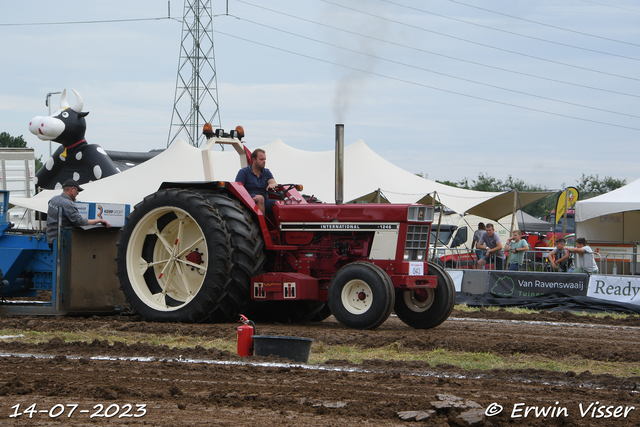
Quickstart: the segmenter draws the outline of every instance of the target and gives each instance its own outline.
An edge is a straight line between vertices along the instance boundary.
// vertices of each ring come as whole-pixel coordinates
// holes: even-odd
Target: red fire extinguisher
[[[240,357],[250,356],[253,354],[253,348],[252,335],[255,335],[255,326],[254,322],[250,320],[246,317],[240,313],[240,318],[239,322],[244,324],[237,328],[237,352]]]

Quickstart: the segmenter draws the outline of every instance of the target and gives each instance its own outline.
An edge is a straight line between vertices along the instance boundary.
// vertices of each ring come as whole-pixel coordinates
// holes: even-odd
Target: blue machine
[[[8,215],[9,201],[9,191],[0,190],[0,314],[48,314],[52,315],[67,314],[70,299],[71,243],[71,229],[60,229],[59,239],[55,242],[53,249],[49,247],[44,230],[32,230],[14,229]],[[104,205],[93,203],[79,203],[79,210],[85,212],[90,219],[103,214],[113,215],[115,205]],[[51,301],[25,301],[19,299],[38,296],[38,291],[51,291]],[[129,205],[121,205],[122,222],[129,211]]]
[[[0,289],[0,312],[16,314],[64,314],[61,303],[65,292],[56,285],[62,269],[57,270],[58,253],[56,246],[52,251],[47,243],[44,231],[36,230],[14,230],[8,216],[9,200],[9,192],[0,190],[0,273],[3,277]],[[37,291],[52,291],[52,300],[48,302],[32,302],[8,301],[4,298],[37,297]],[[68,236],[68,230],[63,230],[61,234]]]

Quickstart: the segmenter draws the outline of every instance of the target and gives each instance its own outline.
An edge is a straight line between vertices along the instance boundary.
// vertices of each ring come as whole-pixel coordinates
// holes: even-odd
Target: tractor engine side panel
[[[329,231],[325,232],[318,231],[309,233],[312,236],[307,244],[298,244],[297,251],[285,251],[275,257],[276,271],[296,272],[317,278],[320,282],[329,281],[338,269],[351,262],[368,258],[371,250],[374,233],[370,231],[361,232],[355,231]],[[289,233],[293,234],[297,240],[300,232],[296,231],[290,231],[283,233],[287,242]]]

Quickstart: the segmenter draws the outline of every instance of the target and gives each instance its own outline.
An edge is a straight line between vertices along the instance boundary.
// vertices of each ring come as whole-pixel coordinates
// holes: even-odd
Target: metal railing
[[[604,255],[594,251],[594,258],[598,266],[598,273],[613,275],[640,275],[639,253],[621,252],[610,252]],[[477,269],[478,260],[475,250],[463,249],[447,249],[437,249],[436,261],[441,265],[450,269]],[[566,271],[553,268],[548,257],[553,247],[539,248],[524,252],[524,261],[520,269],[522,271],[553,272],[567,272],[574,263],[575,254],[566,262],[567,267]],[[483,270],[496,270],[496,256],[492,255]],[[504,269],[507,269],[508,254],[505,254]]]
[[[602,274],[623,275],[633,275],[640,274],[640,270],[638,268],[638,252],[610,252],[600,259],[599,266],[599,270]]]

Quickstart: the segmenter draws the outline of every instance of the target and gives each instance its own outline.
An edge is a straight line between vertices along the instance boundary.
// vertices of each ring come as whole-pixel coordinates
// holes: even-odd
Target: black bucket
[[[253,341],[254,355],[267,357],[271,355],[290,359],[300,363],[307,363],[309,358],[311,344],[314,340],[310,338],[283,336],[253,335],[252,337]]]

